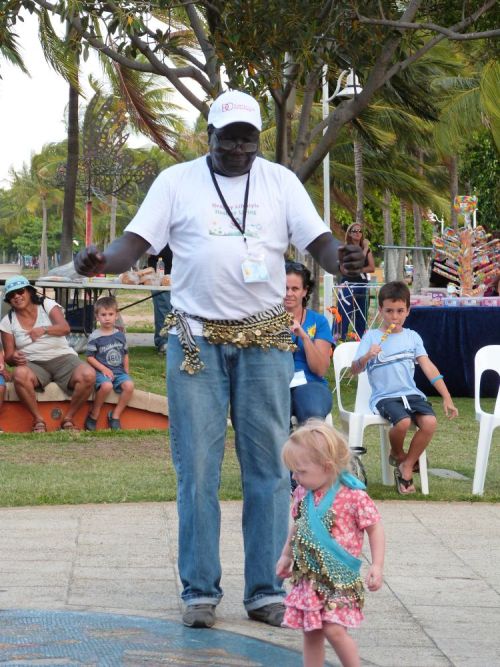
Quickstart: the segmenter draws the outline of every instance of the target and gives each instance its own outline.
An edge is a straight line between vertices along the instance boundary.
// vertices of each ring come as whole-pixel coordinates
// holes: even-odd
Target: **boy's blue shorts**
[[[414,423],[416,415],[430,415],[435,416],[432,404],[420,395],[408,395],[404,397],[410,408],[405,407],[402,397],[394,397],[383,399],[376,404],[376,408],[381,416],[389,421],[394,425],[403,419],[410,417]]]
[[[2,375],[0,375],[0,386],[6,386],[6,382],[4,376]]]
[[[96,371],[96,390],[98,390],[102,384],[108,382],[112,382],[113,388],[116,393],[122,393],[121,385],[126,381],[132,378],[126,373],[120,373],[116,375],[111,379],[107,377],[102,373],[100,371]]]

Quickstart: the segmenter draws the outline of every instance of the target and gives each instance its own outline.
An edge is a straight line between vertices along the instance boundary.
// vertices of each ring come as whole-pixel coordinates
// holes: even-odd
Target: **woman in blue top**
[[[286,261],[286,294],[284,302],[285,309],[293,316],[292,333],[297,349],[294,354],[295,375],[291,385],[291,412],[301,424],[311,417],[324,418],[330,413],[332,406],[332,396],[325,375],[330,364],[331,354],[331,347],[333,340],[327,319],[319,313],[306,307],[315,283],[308,268],[299,262]]]

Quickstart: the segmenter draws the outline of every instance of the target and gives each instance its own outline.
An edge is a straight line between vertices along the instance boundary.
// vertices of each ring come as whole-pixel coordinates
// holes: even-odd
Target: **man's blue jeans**
[[[241,470],[243,493],[243,529],[245,560],[245,580],[244,605],[248,611],[282,599],[285,593],[281,581],[275,576],[275,566],[287,537],[289,509],[289,476],[281,460],[281,450],[289,432],[290,398],[289,384],[294,372],[292,354],[274,349],[266,351],[260,348],[240,349],[232,345],[211,345],[202,337],[195,338],[205,368],[193,376],[179,369],[183,359],[183,351],[176,336],[169,335],[167,350],[167,379],[172,457],[177,475],[177,501],[179,520],[179,571],[183,587],[182,598],[187,604],[218,603],[223,594],[220,584],[221,570],[219,553],[220,513],[218,494],[229,409],[235,433],[235,444]]]
[[[160,332],[164,325],[165,316],[171,311],[171,291],[152,291],[152,297],[154,312],[154,325],[155,329],[154,336],[154,342],[155,346],[159,351],[167,342],[167,336],[162,336]]]

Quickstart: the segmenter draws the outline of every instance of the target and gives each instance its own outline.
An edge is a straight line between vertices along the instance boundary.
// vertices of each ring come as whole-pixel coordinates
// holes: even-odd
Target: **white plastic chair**
[[[341,420],[348,426],[348,442],[350,449],[362,448],[364,430],[368,425],[379,425],[380,437],[382,480],[383,485],[391,485],[395,482],[392,468],[389,464],[388,459],[390,451],[390,444],[388,434],[390,423],[378,414],[374,414],[369,407],[369,402],[371,391],[366,371],[357,375],[358,379],[354,411],[346,410],[342,404],[341,389],[342,372],[350,368],[359,344],[358,342],[346,342],[336,347],[333,356],[333,360],[338,408]],[[429,491],[426,453],[425,450],[419,458],[421,491],[423,495],[428,495]]]
[[[475,410],[476,418],[480,423],[472,494],[483,495],[487,467],[493,432],[496,427],[500,426],[500,387],[496,400],[494,411],[493,413],[486,412],[481,408],[480,401],[480,386],[482,374],[487,370],[494,370],[500,374],[500,345],[488,345],[478,350],[475,356]]]

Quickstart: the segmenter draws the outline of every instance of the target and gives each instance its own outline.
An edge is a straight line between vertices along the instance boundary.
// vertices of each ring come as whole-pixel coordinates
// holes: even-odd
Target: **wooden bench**
[[[158,429],[165,430],[168,426],[168,405],[166,397],[136,389],[128,405],[120,418],[122,429]],[[24,405],[20,403],[12,382],[6,382],[5,402],[0,413],[0,427],[5,432],[31,432],[33,420],[30,413]],[[54,383],[49,383],[43,392],[37,392],[37,398],[42,416],[47,425],[47,431],[55,431],[60,429],[62,418],[67,410],[67,404],[71,398]],[[108,429],[107,414],[119,400],[115,392],[111,392],[99,416],[97,429]],[[78,428],[82,428],[90,407],[89,403],[79,409],[75,418],[75,424]],[[92,394],[88,402],[94,398]]]

